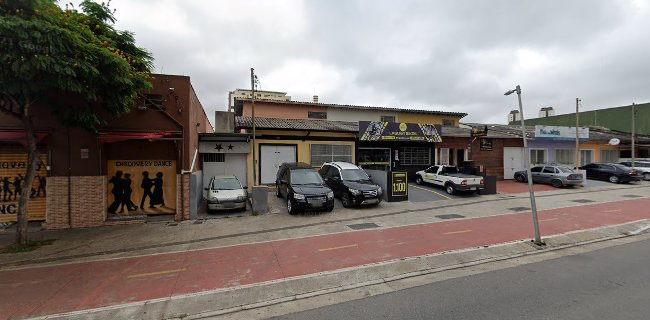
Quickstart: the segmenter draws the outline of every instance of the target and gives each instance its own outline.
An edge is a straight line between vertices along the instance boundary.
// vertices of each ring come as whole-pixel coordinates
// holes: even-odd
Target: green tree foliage
[[[66,5],[65,10],[52,0],[0,0],[0,111],[22,121],[27,135],[27,147],[30,161],[24,185],[30,185],[34,175],[37,156],[32,117],[34,109],[46,108],[55,114],[64,125],[93,129],[105,123],[96,112],[96,108],[102,108],[112,115],[117,116],[129,112],[139,92],[152,86],[149,80],[153,59],[150,53],[136,45],[133,33],[114,29],[115,17],[109,3],[97,3],[87,0],[82,2],[79,9]],[[19,204],[17,241],[23,244],[26,240],[26,215],[27,187],[23,190]],[[86,102],[80,105],[58,104],[54,102],[62,95],[75,96]]]

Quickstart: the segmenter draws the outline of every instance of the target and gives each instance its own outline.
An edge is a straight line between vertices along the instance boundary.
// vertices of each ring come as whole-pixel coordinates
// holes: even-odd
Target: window
[[[395,116],[381,116],[380,119],[380,121],[385,122],[396,122]]]
[[[594,150],[580,150],[580,163],[584,165],[585,164],[589,164],[594,162],[593,151]]]
[[[542,171],[544,173],[555,173],[555,169],[552,167],[544,167]]]
[[[539,167],[535,167],[531,168],[531,172],[541,172],[543,168],[544,167],[537,166]]]
[[[533,164],[544,164],[546,161],[546,149],[530,149],[530,162]]]
[[[455,126],[455,121],[452,119],[442,119],[442,125],[445,126],[451,126],[451,127]]]
[[[144,97],[144,106],[148,108],[157,109],[161,110],[160,109],[164,110],[165,108],[163,104],[164,99],[162,95],[156,94],[145,94]]]
[[[225,160],[225,154],[221,153],[204,153],[203,156],[203,162],[224,162]]]
[[[311,119],[327,119],[327,114],[326,112],[322,112],[310,111],[308,113],[308,118]]]
[[[602,162],[613,163],[618,162],[619,158],[618,154],[618,150],[601,150],[600,153],[600,162]]]
[[[321,165],[326,162],[342,161],[343,162],[352,162],[352,149],[350,145],[340,145],[318,144],[312,144],[310,152],[311,152],[311,165],[315,167]]]
[[[445,165],[449,165],[449,148],[441,148],[440,151],[439,155],[439,159],[437,159],[436,164]]]
[[[575,159],[574,160],[575,154],[574,149],[555,149],[555,162],[559,164],[565,164],[569,165],[574,163]]]
[[[400,164],[405,165],[430,165],[430,149],[425,147],[426,148],[418,147],[401,147],[400,150]]]

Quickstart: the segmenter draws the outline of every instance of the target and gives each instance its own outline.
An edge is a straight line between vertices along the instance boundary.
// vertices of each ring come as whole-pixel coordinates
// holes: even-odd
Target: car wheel
[[[296,213],[296,210],[293,206],[291,198],[292,197],[288,197],[287,202],[287,212],[291,215],[292,215]]]
[[[348,208],[352,207],[352,201],[349,195],[346,193],[347,194],[343,194],[341,198],[342,205],[346,208]]]
[[[608,182],[615,183],[619,183],[619,177],[615,175],[611,175],[608,180],[610,181]]]
[[[326,208],[325,212],[332,212],[334,208],[333,206],[331,207]]]
[[[417,185],[421,185],[423,182],[423,180],[421,176],[419,175],[417,176],[415,181]]]
[[[551,181],[551,185],[556,188],[559,188],[563,186],[563,184],[561,180],[555,179]]]
[[[450,183],[446,185],[445,189],[448,194],[453,195],[455,192],[456,191],[454,185]]]
[[[279,192],[279,187],[276,183],[276,193],[275,191],[276,197],[280,198],[282,197],[280,191]]]
[[[643,179],[647,181],[650,181],[650,172],[647,172],[643,174]]]
[[[515,175],[515,177],[516,181],[521,182],[525,182],[525,179],[523,175],[519,174],[517,175]]]

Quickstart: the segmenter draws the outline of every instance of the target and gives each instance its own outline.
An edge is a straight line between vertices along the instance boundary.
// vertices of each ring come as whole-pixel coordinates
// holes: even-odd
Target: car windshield
[[[216,179],[213,181],[212,188],[214,190],[235,190],[240,189],[242,188],[238,180],[234,178],[219,178],[221,179]]]
[[[369,180],[369,178],[367,174],[361,169],[343,169],[345,170],[341,170],[342,178],[343,180],[350,181],[360,181]]]
[[[575,172],[571,169],[567,167],[557,167],[558,170],[563,173],[572,173]]]
[[[310,169],[304,170],[293,170],[291,173],[291,184],[297,185],[314,184],[322,184],[323,180],[318,173]]]

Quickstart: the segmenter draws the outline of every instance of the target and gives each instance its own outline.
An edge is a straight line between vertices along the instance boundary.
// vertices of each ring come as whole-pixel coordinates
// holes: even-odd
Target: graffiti
[[[109,175],[108,204],[107,213],[115,215],[169,214],[175,213],[176,188],[175,161],[163,160],[110,160],[108,166]]]

